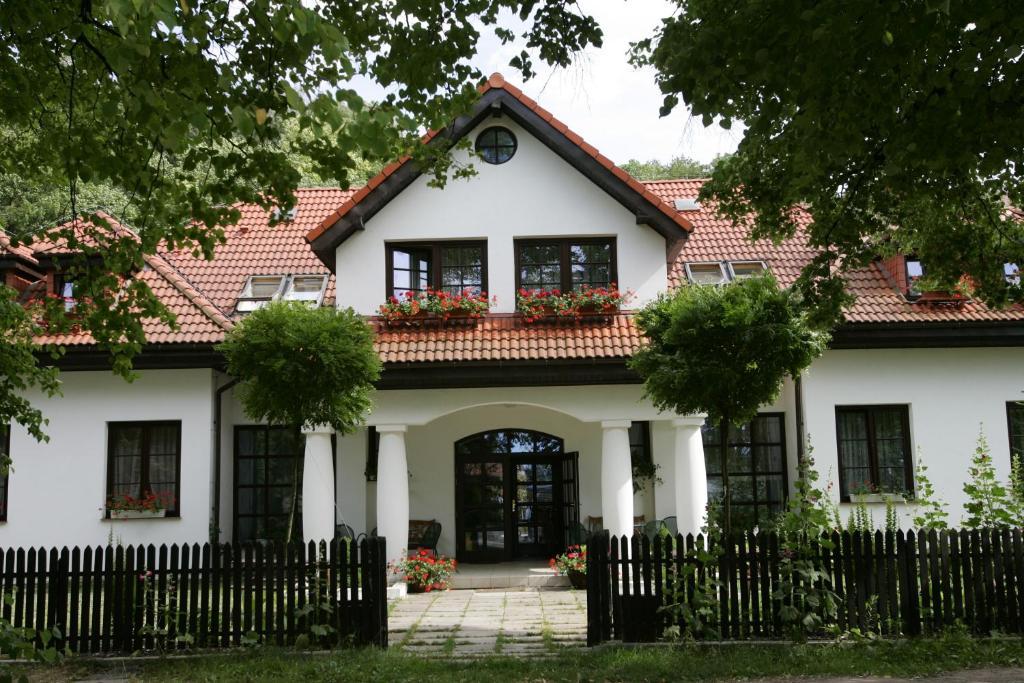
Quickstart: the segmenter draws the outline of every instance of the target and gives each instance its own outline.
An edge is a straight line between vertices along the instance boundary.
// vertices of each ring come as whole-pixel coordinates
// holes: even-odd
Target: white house
[[[716,434],[701,428],[702,417],[661,413],[652,407],[625,361],[642,342],[629,310],[575,322],[527,321],[515,311],[518,290],[616,284],[635,293],[631,311],[672,287],[709,285],[768,269],[788,285],[813,253],[799,237],[779,245],[747,242],[744,231],[695,201],[701,180],[637,182],[496,74],[482,90],[476,109],[453,124],[450,134],[470,139],[483,156],[474,178],[434,190],[410,163],[397,162],[358,190],[305,189],[290,222],[271,228],[265,211],[250,206],[210,263],[173,250],[150,257],[140,276],[178,314],[180,330],[148,322],[150,344],[137,359],[141,379],[129,384],[113,376],[87,336],[66,336],[62,398],[31,397],[49,418],[49,443],[37,443],[16,425],[9,433],[15,468],[4,485],[0,546],[259,540],[283,535],[296,500],[306,537],[332,536],[337,525],[387,536],[390,556],[406,548],[411,520],[434,520],[442,526],[437,550],[470,563],[551,556],[587,526],[629,533],[635,524],[671,518],[682,532],[698,529],[706,498],[720,489]],[[729,444],[736,519],[757,525],[779,510],[792,484],[798,455],[808,439],[837,500],[864,489],[900,492],[910,501],[918,456],[957,520],[969,455],[982,428],[1001,474],[1008,475],[1011,450],[1024,447],[1024,308],[993,311],[978,303],[912,290],[918,262],[899,257],[879,261],[849,278],[855,300],[829,351],[755,420],[734,433]],[[305,435],[253,423],[242,412],[215,346],[231,326],[264,300],[281,297],[351,308],[373,319],[385,368],[366,427],[345,436],[312,429]],[[390,326],[375,315],[388,296],[426,287],[482,290],[497,298],[488,316],[469,322]],[[57,249],[4,249],[0,265],[8,284],[62,291]],[[114,519],[106,508],[111,496],[160,490],[173,501],[163,518]],[[634,464],[651,463],[655,477],[633,482]],[[906,521],[913,503],[898,504]]]

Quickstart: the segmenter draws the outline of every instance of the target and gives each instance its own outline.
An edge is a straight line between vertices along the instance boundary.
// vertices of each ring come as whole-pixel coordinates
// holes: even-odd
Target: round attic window
[[[517,150],[517,140],[511,131],[503,127],[496,126],[487,128],[478,135],[475,145],[475,149],[485,162],[492,164],[501,164],[510,160]]]

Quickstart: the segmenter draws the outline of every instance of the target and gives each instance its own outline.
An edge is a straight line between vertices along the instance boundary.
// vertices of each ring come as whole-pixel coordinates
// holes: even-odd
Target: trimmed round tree
[[[812,325],[795,292],[780,288],[774,278],[768,274],[719,286],[684,286],[652,302],[638,313],[637,322],[649,343],[634,355],[629,365],[644,378],[646,396],[660,409],[681,414],[707,413],[710,422],[717,425],[720,434],[725,532],[731,532],[730,491],[727,456],[728,427],[753,419],[760,407],[777,399],[786,376],[796,377],[827,348],[829,333]]]
[[[374,332],[363,318],[350,309],[312,308],[302,302],[273,302],[267,306],[250,314],[228,333],[226,339],[218,348],[226,356],[228,373],[240,380],[239,398],[247,417],[270,424],[296,426],[328,424],[341,433],[350,432],[362,423],[371,406],[370,396],[374,382],[380,377],[381,363],[373,345]]]

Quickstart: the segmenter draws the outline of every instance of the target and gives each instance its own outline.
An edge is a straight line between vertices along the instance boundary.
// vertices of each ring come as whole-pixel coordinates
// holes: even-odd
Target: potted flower
[[[573,588],[585,589],[587,584],[586,580],[587,564],[587,553],[585,545],[573,545],[568,547],[567,551],[550,559],[549,564],[559,575],[567,575]]]
[[[107,498],[106,509],[111,519],[161,518],[166,516],[168,508],[174,505],[175,499],[169,492],[157,492],[147,491],[141,498],[126,494],[116,494]]]
[[[588,285],[584,285],[578,290],[571,293],[573,307],[577,315],[590,313],[595,314],[611,314],[619,311],[622,305],[632,298],[632,292],[621,293],[618,289],[616,283],[611,283],[609,287],[592,287]]]
[[[415,555],[393,562],[389,567],[393,572],[403,575],[409,591],[415,593],[447,590],[450,586],[450,579],[456,568],[456,559],[440,556],[434,556],[429,550],[421,549]]]
[[[379,314],[390,324],[415,322],[429,318],[434,318],[444,321],[454,318],[480,318],[488,312],[492,301],[485,292],[475,293],[471,288],[455,294],[442,290],[428,289],[421,292],[407,291],[402,297],[392,296],[379,307]]]

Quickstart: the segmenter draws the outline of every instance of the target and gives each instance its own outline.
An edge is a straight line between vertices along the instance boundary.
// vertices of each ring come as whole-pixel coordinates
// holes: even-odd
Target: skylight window
[[[713,262],[709,263],[689,263],[685,264],[687,276],[691,283],[701,285],[717,285],[726,283],[728,280],[728,275],[723,263],[719,262]]]
[[[263,307],[269,302],[279,297],[287,278],[282,275],[267,276],[262,275],[258,276],[250,276],[236,304],[236,310],[240,312],[249,312]]]
[[[728,263],[731,274],[731,279],[738,280],[759,276],[767,270],[766,264],[762,261],[729,261]]]
[[[285,300],[307,302],[314,306],[319,306],[322,302],[328,279],[327,275],[257,275],[249,278],[236,304],[236,312],[250,312],[263,307],[271,301],[280,299]]]
[[[327,275],[300,275],[291,277],[282,297],[286,300],[305,301],[318,305],[322,300],[327,283]]]

